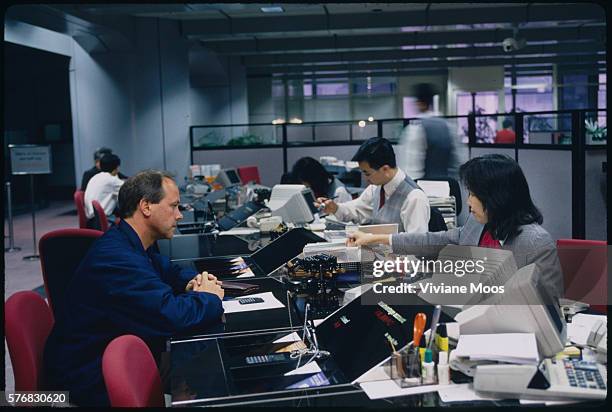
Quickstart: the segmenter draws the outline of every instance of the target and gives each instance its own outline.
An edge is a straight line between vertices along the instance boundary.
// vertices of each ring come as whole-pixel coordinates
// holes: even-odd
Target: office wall
[[[572,199],[571,186],[572,182],[571,161],[571,151],[541,150],[519,150],[518,161],[527,178],[532,199],[544,217],[543,226],[551,235],[554,240],[572,237]]]
[[[83,171],[93,166],[92,155],[96,147],[109,146],[122,158],[122,171],[129,175],[145,168],[165,168],[176,174],[180,181],[186,173],[189,162],[189,126],[193,124],[232,123],[248,123],[246,80],[245,71],[236,57],[218,63],[227,74],[226,84],[202,87],[197,82],[191,88],[188,42],[183,38],[175,21],[146,18],[132,18],[115,24],[113,30],[119,30],[126,40],[126,44],[118,51],[114,49],[91,52],[68,36],[53,32],[47,37],[49,30],[17,22],[5,24],[5,35],[8,41],[53,52],[60,52],[71,56],[69,71],[75,158],[75,185],[79,185]]]
[[[194,164],[221,164],[223,168],[227,168],[252,165],[258,166],[261,182],[263,185],[272,186],[279,183],[283,170],[283,156],[281,148],[260,148],[256,149],[209,150],[193,152],[193,160]]]
[[[272,77],[261,77],[259,78],[251,78],[247,79],[248,95],[248,101],[249,123],[268,123],[276,118],[276,114],[274,110],[274,105],[272,97]]]
[[[607,182],[606,175],[602,170],[602,162],[607,160],[606,148],[603,149],[594,151],[590,150],[586,152],[586,180],[585,184],[586,196],[585,202],[586,208],[585,214],[586,238],[594,240],[607,240],[607,202],[606,198],[607,190]]]

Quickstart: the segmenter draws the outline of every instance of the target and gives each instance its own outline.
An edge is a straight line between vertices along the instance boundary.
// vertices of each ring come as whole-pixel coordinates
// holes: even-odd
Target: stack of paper
[[[607,316],[603,315],[575,314],[572,318],[572,322],[567,324],[567,339],[572,342],[579,345],[586,345],[589,334],[594,325],[600,320],[607,324]]]
[[[456,357],[467,358],[472,361],[486,360],[519,364],[537,364],[539,359],[535,335],[532,333],[500,333],[498,334],[461,335],[455,352]]]

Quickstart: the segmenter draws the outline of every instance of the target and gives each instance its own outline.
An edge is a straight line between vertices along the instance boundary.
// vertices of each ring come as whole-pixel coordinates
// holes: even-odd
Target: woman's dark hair
[[[532,201],[527,181],[518,163],[506,156],[498,154],[489,154],[469,160],[461,166],[459,172],[461,180],[470,192],[480,200],[488,216],[487,227],[494,238],[503,240],[512,238],[520,233],[519,226],[534,223],[542,224],[543,220],[542,215]]]
[[[100,170],[104,172],[108,172],[109,173],[116,169],[121,163],[120,159],[117,155],[111,154],[105,154],[100,160]]]
[[[374,169],[378,169],[385,165],[395,168],[396,166],[396,160],[393,148],[391,144],[387,139],[378,137],[372,137],[367,140],[361,145],[356,153],[351,160],[358,162],[365,161]]]
[[[120,189],[118,195],[118,208],[119,216],[124,219],[132,216],[136,210],[141,199],[144,199],[154,204],[158,204],[165,196],[165,192],[162,185],[164,178],[174,179],[172,175],[166,171],[150,170],[145,170],[127,179]]]
[[[317,197],[326,197],[332,180],[333,182],[333,177],[318,161],[311,157],[302,157],[294,164],[291,173],[292,177],[300,182],[306,182]]]

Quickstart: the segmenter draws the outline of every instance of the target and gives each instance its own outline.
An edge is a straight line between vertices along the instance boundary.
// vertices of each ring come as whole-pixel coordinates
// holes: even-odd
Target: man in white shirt
[[[457,171],[459,165],[457,151],[455,145],[455,132],[445,120],[438,118],[439,114],[433,111],[433,100],[435,93],[432,85],[425,83],[415,85],[413,94],[416,98],[416,107],[419,112],[417,120],[413,120],[403,130],[399,140],[398,149],[398,165],[409,176],[413,179],[434,179],[457,178]]]
[[[94,218],[94,210],[92,204],[92,200],[97,200],[103,208],[106,215],[111,216],[114,212],[117,205],[117,199],[119,190],[124,182],[118,176],[120,161],[119,157],[113,154],[106,154],[100,160],[100,164],[101,172],[93,176],[88,183],[84,196],[85,210],[87,218],[90,219]],[[108,219],[112,221],[115,219]]]
[[[358,198],[342,204],[338,204],[332,200],[318,197],[317,201],[325,206],[325,212],[332,214],[341,221],[349,221],[362,224],[398,223],[400,232],[415,233],[424,233],[428,231],[428,224],[430,217],[430,206],[427,196],[416,184],[413,180],[397,167],[394,150],[390,142],[384,138],[372,137],[362,144],[351,161],[357,161],[369,185]]]

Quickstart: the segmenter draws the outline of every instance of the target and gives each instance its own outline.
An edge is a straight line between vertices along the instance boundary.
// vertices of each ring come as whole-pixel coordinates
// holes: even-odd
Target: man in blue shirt
[[[70,401],[80,406],[109,406],[109,401],[101,370],[102,355],[109,342],[123,334],[134,334],[146,341],[156,357],[163,351],[164,340],[173,335],[193,331],[219,323],[223,313],[222,300],[224,293],[215,277],[206,273],[197,274],[192,270],[182,269],[171,263],[169,259],[155,252],[152,247],[157,239],[171,238],[182,215],[179,210],[179,191],[171,176],[164,172],[149,170],[127,179],[118,194],[119,212],[122,219],[118,225],[108,230],[91,248],[79,266],[68,288],[65,310],[59,314],[45,347],[44,363],[50,387],[70,391]]]

